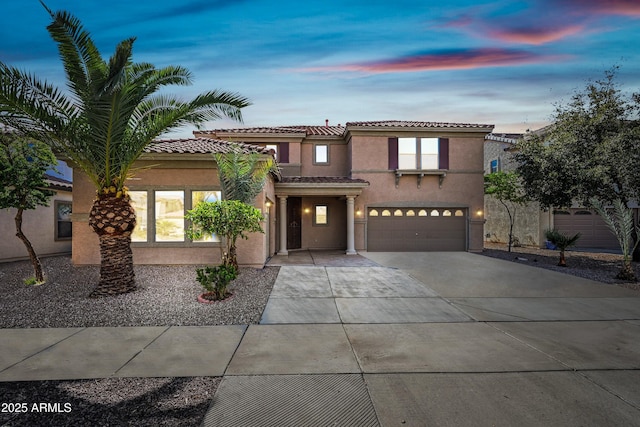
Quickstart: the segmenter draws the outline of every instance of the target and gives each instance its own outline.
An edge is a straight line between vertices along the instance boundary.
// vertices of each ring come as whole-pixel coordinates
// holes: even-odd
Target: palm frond
[[[102,86],[107,76],[108,68],[90,35],[83,27],[79,19],[65,11],[53,12],[45,6],[52,18],[52,22],[47,28],[53,40],[57,42],[60,56],[66,73],[69,87],[74,94],[87,102],[95,92],[94,88]]]

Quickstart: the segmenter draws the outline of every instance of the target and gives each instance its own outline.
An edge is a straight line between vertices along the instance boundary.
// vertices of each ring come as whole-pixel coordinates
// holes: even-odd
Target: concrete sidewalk
[[[94,378],[116,376],[140,377],[209,375],[224,376],[203,424],[207,426],[385,426],[640,425],[640,294],[631,290],[468,253],[384,254],[365,254],[369,266],[345,266],[329,262],[282,266],[259,326],[95,328],[0,330],[0,381]]]

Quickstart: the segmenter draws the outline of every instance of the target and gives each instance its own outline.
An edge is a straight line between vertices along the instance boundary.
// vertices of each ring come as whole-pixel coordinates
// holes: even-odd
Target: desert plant
[[[226,265],[222,264],[214,267],[206,267],[203,269],[196,269],[198,283],[199,282],[207,292],[205,294],[205,299],[216,300],[224,300],[228,295],[228,287],[231,281],[237,278],[238,272],[237,268],[231,265]]]
[[[623,254],[623,262],[621,270],[616,276],[617,279],[628,281],[638,281],[632,265],[632,255],[640,240],[639,238],[634,241],[633,235],[640,236],[640,226],[633,221],[633,212],[621,199],[616,199],[613,203],[613,210],[606,209],[603,204],[598,202],[596,199],[592,199],[591,204],[607,225],[617,239]]]
[[[566,267],[565,250],[570,247],[575,245],[579,239],[581,235],[580,233],[576,233],[575,235],[571,236],[566,235],[560,232],[556,229],[549,229],[545,231],[545,235],[546,239],[556,246],[560,253],[560,257],[559,261],[558,266]]]
[[[239,144],[233,144],[229,153],[219,153],[214,155],[217,165],[224,199],[231,200],[237,200],[248,204],[252,204],[258,194],[262,191],[267,177],[269,173],[277,171],[277,167],[272,158],[268,158],[257,152],[246,153]]]
[[[224,239],[224,245],[220,245],[222,263],[226,265],[232,265],[237,268],[238,266],[236,254],[236,242],[239,237],[245,239],[249,238],[246,233],[257,232],[263,232],[260,223],[264,219],[259,209],[234,199],[212,202],[199,202],[194,209],[188,211],[185,218],[191,221],[191,225],[187,230],[187,236],[192,240],[200,238],[204,234],[216,234]]]

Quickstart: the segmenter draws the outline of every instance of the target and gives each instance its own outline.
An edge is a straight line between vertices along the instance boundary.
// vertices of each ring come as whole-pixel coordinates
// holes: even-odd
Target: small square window
[[[328,206],[326,205],[316,205],[315,207],[314,218],[314,225],[327,225],[328,223]]]
[[[315,163],[318,164],[325,164],[329,163],[329,152],[328,145],[316,145],[314,146],[315,154]]]

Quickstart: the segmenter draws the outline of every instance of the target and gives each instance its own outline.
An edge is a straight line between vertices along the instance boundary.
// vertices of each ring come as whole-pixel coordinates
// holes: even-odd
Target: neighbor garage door
[[[466,209],[446,208],[369,208],[367,218],[367,251],[391,251],[395,252],[406,251],[466,251]]]
[[[619,245],[616,238],[611,232],[602,219],[597,213],[582,209],[571,209],[567,210],[558,210],[554,211],[554,227],[561,232],[570,235],[580,232],[581,236],[576,245],[577,248],[594,248],[619,249]]]

